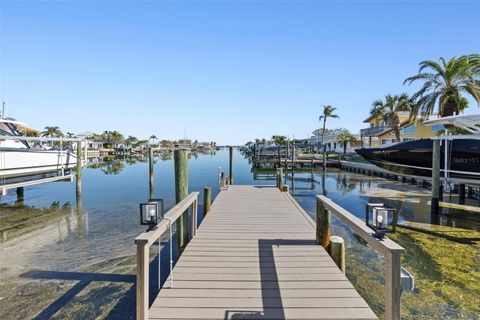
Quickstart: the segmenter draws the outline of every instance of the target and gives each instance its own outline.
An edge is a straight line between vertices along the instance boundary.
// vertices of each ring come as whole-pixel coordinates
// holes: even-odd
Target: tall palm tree
[[[401,125],[400,120],[398,114],[400,112],[410,112],[410,120],[414,118],[416,113],[414,105],[411,101],[406,93],[403,93],[399,95],[394,95],[386,94],[384,102],[380,99],[376,100],[372,103],[372,107],[369,113],[374,116],[381,117],[388,127],[392,129],[395,135],[397,143],[401,141],[400,133]]]
[[[418,74],[408,78],[403,82],[410,84],[416,81],[420,81],[424,83],[420,89],[413,97],[417,102],[420,111],[424,114],[432,114],[435,110],[437,105],[438,114],[442,117],[450,116],[462,112],[462,94],[466,93],[472,97],[480,107],[480,54],[474,54],[457,57],[453,57],[447,61],[442,57],[437,62],[429,60],[420,62],[420,66]]]
[[[350,143],[352,144],[358,140],[347,130],[343,130],[339,135],[338,133],[337,140],[338,142],[343,144],[344,154],[346,154],[346,152],[347,144]]]
[[[336,109],[336,107],[332,107],[331,105],[324,105],[323,108],[322,114],[319,118],[319,122],[323,120],[323,124],[321,136],[321,145],[323,145],[325,132],[326,128],[326,122],[328,118],[339,118],[339,116],[334,113]]]
[[[148,138],[152,141],[152,144],[155,144],[155,140],[157,140],[158,139],[156,135],[155,134],[151,134],[153,135]]]

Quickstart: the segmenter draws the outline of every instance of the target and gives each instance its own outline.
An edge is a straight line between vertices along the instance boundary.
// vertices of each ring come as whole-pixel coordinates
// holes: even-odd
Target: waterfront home
[[[190,149],[192,146],[192,140],[188,139],[180,139],[176,142],[175,147],[178,149]]]
[[[360,141],[367,146],[376,146],[394,143],[398,142],[395,136],[393,129],[389,127],[381,116],[371,115],[362,122],[369,123],[368,127],[360,130]],[[424,118],[416,117],[414,119],[410,119],[410,114],[407,112],[397,112],[400,122],[400,133],[401,141],[408,141],[420,139],[430,138],[438,135],[438,132],[443,129],[443,125],[429,126],[423,125]],[[437,115],[432,115],[429,119],[437,118]]]
[[[344,129],[340,129],[328,130],[327,128],[326,133],[323,137],[323,142],[328,152],[333,152],[344,153],[344,146],[342,142],[339,142],[338,135],[344,131]],[[301,140],[306,144],[311,145],[320,145],[322,140],[322,134],[321,136],[322,129],[317,129],[313,131],[313,136],[305,140]],[[356,134],[352,134],[357,141],[352,143],[350,142],[347,143],[345,151],[347,153],[354,153],[355,148],[361,147],[361,139],[360,135]]]

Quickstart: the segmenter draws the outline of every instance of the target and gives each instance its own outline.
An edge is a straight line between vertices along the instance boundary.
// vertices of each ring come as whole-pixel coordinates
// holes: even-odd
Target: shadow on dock
[[[276,270],[275,259],[273,248],[281,246],[312,245],[316,245],[315,240],[290,240],[276,239],[272,240],[264,239],[259,239],[258,243],[259,253],[259,262],[263,312],[243,310],[227,310],[225,313],[225,320],[236,320],[247,319],[251,320],[270,319],[284,319],[286,318],[282,301],[281,290],[279,283],[278,275]],[[269,270],[273,270],[273,272],[268,272]]]

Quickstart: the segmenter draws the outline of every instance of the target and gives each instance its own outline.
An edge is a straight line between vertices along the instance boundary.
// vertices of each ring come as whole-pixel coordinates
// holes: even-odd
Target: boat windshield
[[[0,122],[0,135],[7,136],[22,136],[22,135],[18,130],[15,124],[14,123],[6,122]],[[27,141],[22,140],[19,142],[22,142],[26,147],[30,147]]]

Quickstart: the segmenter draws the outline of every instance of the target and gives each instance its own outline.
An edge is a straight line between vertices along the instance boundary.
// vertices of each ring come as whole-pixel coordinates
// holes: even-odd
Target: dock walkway
[[[298,205],[288,193],[282,193],[275,187],[235,186],[220,192],[191,242],[187,246],[173,270],[173,288],[167,281],[149,310],[149,319],[378,319],[323,248],[315,243],[315,223]]]

